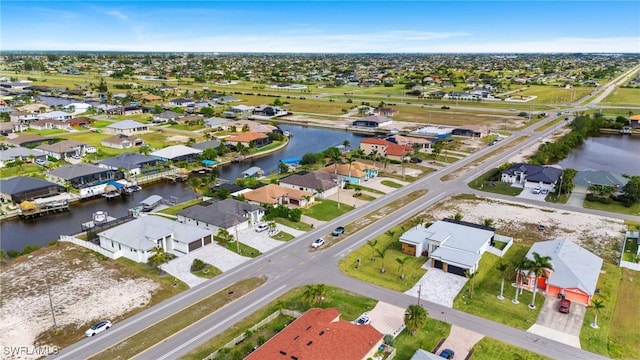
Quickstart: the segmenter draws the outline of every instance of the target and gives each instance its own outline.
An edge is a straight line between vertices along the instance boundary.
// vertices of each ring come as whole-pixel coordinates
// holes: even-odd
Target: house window
[[[115,246],[114,247],[114,243],[115,242],[111,241],[111,245],[113,249]]]
[[[523,278],[522,283],[523,285],[528,286],[529,286],[529,278]]]

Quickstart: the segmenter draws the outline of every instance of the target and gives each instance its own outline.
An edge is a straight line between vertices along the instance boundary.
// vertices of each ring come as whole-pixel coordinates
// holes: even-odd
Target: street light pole
[[[56,320],[53,306],[51,293],[49,284],[47,279],[45,276],[45,282],[47,289],[48,296],[50,307],[54,325],[54,328],[57,328],[57,324]]]

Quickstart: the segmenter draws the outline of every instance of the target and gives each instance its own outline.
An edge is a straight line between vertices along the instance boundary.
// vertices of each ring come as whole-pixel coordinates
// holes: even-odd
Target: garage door
[[[465,276],[465,273],[466,269],[460,267],[454,266],[449,264],[447,267],[447,272],[450,273],[462,276]]]
[[[443,264],[442,261],[436,260],[435,260],[434,264],[434,268],[442,269],[443,268]]]
[[[201,247],[202,246],[202,242],[200,239],[188,244],[189,252],[190,252]]]

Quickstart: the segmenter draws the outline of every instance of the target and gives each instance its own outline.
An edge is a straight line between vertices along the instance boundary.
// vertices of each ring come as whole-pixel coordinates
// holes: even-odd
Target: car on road
[[[260,223],[262,224],[258,224],[255,229],[256,232],[262,232],[268,230],[269,227],[268,224],[264,223]]]
[[[497,143],[495,140],[491,142],[487,145],[491,146],[495,145]]]
[[[561,314],[562,313],[568,314],[570,311],[571,301],[563,298],[563,299],[560,300],[560,302],[558,310]]]
[[[85,336],[90,337],[91,337],[102,332],[107,330],[108,329],[112,326],[111,322],[107,320],[108,321],[101,321],[95,324],[85,332]]]
[[[371,321],[368,315],[367,314],[363,314],[354,321],[355,324],[358,325],[365,325],[370,324]]]
[[[341,226],[340,226],[336,228],[335,228],[332,233],[333,236],[339,236],[345,233],[345,228]]]
[[[46,161],[42,159],[35,159],[35,162],[37,165],[46,166]]]
[[[444,110],[449,109],[451,108],[448,106],[442,106],[441,109],[446,109]]]
[[[454,359],[454,354],[455,354],[453,350],[449,349],[444,349],[440,354],[439,356],[446,359]]]
[[[317,238],[319,239],[314,240],[312,244],[311,243],[311,248],[317,249],[325,244],[325,240],[321,238]]]

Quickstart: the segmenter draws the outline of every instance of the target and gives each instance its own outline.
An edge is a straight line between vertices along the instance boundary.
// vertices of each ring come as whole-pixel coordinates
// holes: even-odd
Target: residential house
[[[374,114],[383,117],[390,117],[388,118],[395,116],[399,114],[399,110],[387,107],[380,107],[382,108],[377,108],[374,110]]]
[[[329,165],[321,170],[329,173],[336,174],[342,177],[346,183],[355,184],[362,184],[366,181],[377,176],[379,168],[359,161],[355,161],[350,164],[347,163],[334,165],[336,164]]]
[[[104,111],[109,115],[131,116],[132,115],[142,114],[144,112],[144,108],[141,106],[135,105],[132,105],[128,106],[109,107]]]
[[[16,133],[24,131],[28,129],[29,127],[25,124],[22,123],[9,121],[10,122],[0,122],[0,133],[4,135],[6,135],[10,133]]]
[[[6,150],[0,150],[0,168],[7,166],[7,164],[14,162],[16,160],[20,160],[24,162],[29,162],[33,159],[34,160],[39,159],[46,160],[46,155],[43,151],[21,147],[16,147],[14,148],[9,148]]]
[[[119,122],[111,124],[104,128],[105,133],[130,135],[143,134],[149,132],[149,126],[138,122],[133,120],[124,120]]]
[[[481,257],[494,240],[495,234],[494,228],[452,219],[442,219],[427,227],[419,225],[409,230],[400,236],[401,252],[415,256],[429,255],[433,268],[439,268],[446,272],[464,276],[466,271],[476,272]],[[500,236],[501,241],[507,241],[511,239]]]
[[[53,141],[53,139],[34,134],[21,134],[11,139],[7,139],[6,142],[17,146],[27,147],[36,146],[43,143],[49,143]]]
[[[630,180],[620,174],[618,174],[603,170],[584,170],[577,172],[573,180],[575,187],[581,187],[587,189],[592,185],[596,185],[606,187],[614,187],[620,191],[628,182]]]
[[[215,149],[217,149],[222,143],[222,142],[216,139],[212,140],[208,140],[203,142],[193,144],[189,147],[203,151],[210,148]]]
[[[319,198],[327,198],[337,193],[339,185],[338,177],[331,173],[320,171],[308,172],[302,171],[280,179],[279,185],[285,187],[296,189],[312,193]]]
[[[454,128],[451,133],[453,135],[460,136],[475,137],[480,138],[485,136],[489,134],[489,130],[488,127],[480,125],[467,125],[456,128]]]
[[[83,143],[73,140],[63,140],[58,142],[50,144],[42,144],[35,148],[43,152],[47,155],[59,160],[63,160],[74,155],[84,155],[87,144]]]
[[[537,287],[547,295],[556,296],[562,293],[570,301],[590,306],[592,298],[597,293],[597,284],[603,263],[602,259],[579,245],[567,239],[558,239],[534,243],[526,255],[526,259],[533,260],[533,252],[545,257],[549,257],[554,270],[544,269],[544,275],[538,279]],[[520,278],[520,286],[532,292],[536,280],[534,275],[530,274],[525,270]]]
[[[92,106],[91,104],[74,102],[66,105],[64,107],[65,110],[69,111],[73,114],[78,114],[83,113],[88,111]]]
[[[123,149],[130,148],[136,146],[141,146],[145,143],[142,139],[128,136],[123,134],[118,134],[104,139],[101,141],[101,145],[107,147],[119,149]]]
[[[431,140],[423,138],[412,137],[397,134],[387,137],[388,141],[404,146],[410,146],[413,150],[413,145],[418,144],[420,149],[427,149],[431,148],[431,147],[434,142]]]
[[[191,106],[195,104],[193,100],[184,98],[177,98],[169,101],[169,105],[171,106],[178,107],[184,107]]]
[[[247,147],[254,147],[258,148],[269,144],[270,140],[268,136],[262,133],[251,132],[249,131],[247,132],[243,132],[233,133],[225,138],[226,143],[235,146],[242,144]]]
[[[359,325],[340,319],[340,312],[334,308],[321,309],[317,308],[312,308],[305,313],[247,356],[244,360],[291,360],[362,359],[371,359],[382,344],[383,335],[371,325]]]
[[[69,120],[74,116],[71,114],[66,112],[60,111],[53,111],[51,112],[40,113],[36,116],[39,120],[46,119],[52,119],[61,121],[65,120]]]
[[[636,129],[640,129],[640,114],[636,115],[634,115],[630,116],[629,120],[630,124],[629,124],[632,128]]]
[[[124,174],[120,170],[106,169],[93,164],[81,163],[64,166],[51,170],[46,173],[46,179],[66,186],[67,184],[72,187],[80,190],[80,195],[82,198],[92,196],[96,194],[101,194],[104,188],[109,181],[119,180],[124,178]]]
[[[181,255],[189,253],[213,242],[213,236],[211,231],[158,216],[143,216],[99,233],[98,235],[101,247],[114,253],[114,258],[124,257],[139,263],[146,263],[154,253],[154,248],[159,247],[170,253]]]
[[[38,120],[37,114],[31,112],[23,111],[15,111],[10,113],[10,120],[13,122],[27,123]]]
[[[159,159],[163,161],[171,161],[175,162],[182,161],[195,161],[202,152],[202,150],[196,149],[183,145],[173,145],[150,153],[150,156]]]
[[[229,231],[232,235],[237,230],[247,229],[251,226],[261,222],[264,215],[264,208],[256,205],[247,203],[233,199],[225,199],[223,200],[215,200],[192,206],[180,211],[177,215],[177,221],[183,223],[189,224],[208,229],[215,235],[220,228]]]
[[[288,110],[276,106],[264,105],[260,105],[255,107],[252,112],[254,116],[273,117],[278,117],[288,115]]]
[[[7,179],[0,179],[0,196],[7,201],[12,201],[16,203],[20,203],[25,200],[31,201],[35,199],[58,195],[59,194],[65,192],[65,188],[58,184],[38,178],[20,176]]]
[[[400,145],[384,139],[376,138],[366,138],[361,141],[359,147],[363,150],[365,154],[370,155],[375,153],[379,156],[385,157],[392,160],[401,161],[413,152],[412,146],[406,145]]]
[[[30,123],[29,128],[36,130],[59,129],[65,130],[71,127],[67,119],[62,121],[53,119],[41,119]]]
[[[352,122],[352,126],[357,127],[377,128],[380,127],[392,124],[393,120],[385,116],[377,115],[372,115],[365,118],[355,120]]]
[[[453,128],[434,126],[428,126],[412,131],[410,134],[417,137],[425,137],[430,139],[434,139],[440,141],[446,140],[450,138],[453,132]]]
[[[555,191],[555,187],[558,183],[563,171],[562,170],[552,166],[543,166],[519,163],[511,166],[501,172],[501,182],[508,183],[523,187],[524,189],[539,187],[547,190],[551,192]]]
[[[230,121],[230,119],[214,117],[209,117],[211,118],[206,118],[204,121],[207,127],[208,127],[215,130],[225,130],[228,128],[228,124]]]
[[[73,127],[85,127],[89,125],[94,122],[94,120],[89,118],[83,117],[75,117],[69,120],[69,125]]]
[[[235,132],[241,132],[245,129],[248,129],[249,132],[253,132],[257,133],[268,134],[278,130],[276,126],[265,124],[250,120],[239,120],[235,121],[231,121],[226,124],[226,128],[231,129],[235,128]]]
[[[274,184],[269,184],[242,194],[247,202],[258,205],[278,205],[304,207],[314,202],[314,193],[296,189],[289,188]]]
[[[245,118],[250,116],[251,115],[254,108],[253,106],[241,105],[237,105],[232,107],[228,110],[223,113],[226,119],[227,118],[233,118],[231,119],[240,118]]]
[[[150,172],[146,169],[154,169],[161,161],[155,158],[141,154],[135,153],[130,153],[126,152],[116,156],[105,159],[97,163],[98,166],[106,169],[121,170],[125,169],[129,176],[133,176]]]
[[[154,114],[153,117],[153,123],[163,123],[171,121],[175,121],[177,119],[182,116],[182,115],[172,111],[165,111],[163,112],[158,114]]]

